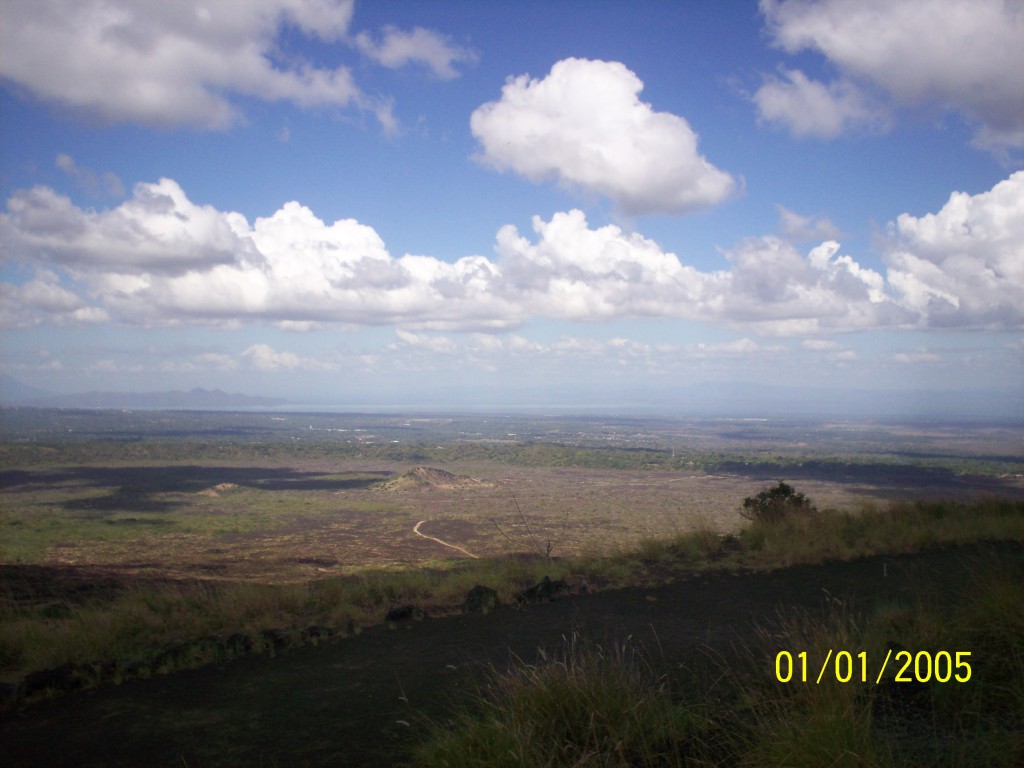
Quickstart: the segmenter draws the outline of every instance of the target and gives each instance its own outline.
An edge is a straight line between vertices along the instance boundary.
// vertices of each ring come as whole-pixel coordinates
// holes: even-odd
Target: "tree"
[[[756,522],[775,523],[794,513],[803,513],[808,514],[816,512],[816,507],[803,493],[799,493],[791,486],[780,479],[775,487],[767,488],[756,495],[745,499],[743,503],[742,516]]]

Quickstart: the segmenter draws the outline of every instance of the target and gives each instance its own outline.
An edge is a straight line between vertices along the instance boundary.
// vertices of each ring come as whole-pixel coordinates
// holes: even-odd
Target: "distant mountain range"
[[[285,399],[254,396],[200,388],[155,392],[91,392],[63,395],[52,395],[23,384],[8,376],[3,376],[0,382],[0,404],[57,408],[125,409],[213,410],[222,409],[273,407],[287,404]]]

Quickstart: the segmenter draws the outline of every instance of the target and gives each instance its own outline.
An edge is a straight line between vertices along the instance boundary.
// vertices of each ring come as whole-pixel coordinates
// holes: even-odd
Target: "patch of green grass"
[[[16,515],[0,511],[0,562],[15,563],[42,563],[49,548],[69,543],[77,545],[83,542],[135,542],[147,539],[155,535],[173,531],[178,523],[170,517],[160,514],[117,511],[94,513],[70,513],[66,510],[52,506],[38,506],[29,512]]]
[[[505,674],[495,671],[477,698],[475,709],[436,726],[433,738],[418,751],[412,764],[425,768],[444,766],[448,768],[542,766],[552,768],[584,766],[682,766],[688,764],[688,757],[703,748],[701,742],[707,723],[701,709],[680,707],[673,702],[665,679],[656,675],[638,650],[629,643],[613,649],[587,643],[573,635],[558,655],[543,655],[537,664],[518,663]]]
[[[146,551],[154,563],[178,560],[182,551],[182,537],[189,537],[190,547],[200,549],[220,546],[219,538],[239,534],[272,535],[289,526],[343,525],[349,515],[368,517],[395,516],[395,505],[368,498],[345,499],[343,508],[330,483],[365,482],[377,476],[361,472],[310,475],[327,487],[299,490],[222,483],[187,481],[184,485],[197,488],[189,491],[161,489],[159,479],[148,478],[151,487],[92,484],[98,481],[86,471],[103,469],[95,464],[73,478],[49,484],[42,479],[5,489],[0,514],[0,563],[43,563],[57,550],[63,560],[99,566],[137,559],[136,552]],[[147,470],[143,464],[117,468],[124,475]],[[239,471],[235,467],[224,467],[225,474]]]
[[[780,566],[798,563],[821,562],[830,559],[848,559],[878,553],[910,553],[936,545],[989,540],[1024,540],[1024,502],[999,499],[990,499],[972,503],[940,501],[896,502],[884,508],[868,507],[858,512],[829,510],[789,515],[776,522],[755,522],[740,531],[739,537],[745,549],[764,565]]]
[[[735,732],[732,747],[740,765],[775,766],[849,765],[854,766],[953,766],[967,768],[1014,766],[1024,764],[1024,570],[1019,561],[982,566],[960,595],[942,605],[923,597],[907,605],[889,604],[862,617],[837,604],[826,619],[793,619],[767,633],[723,669],[734,689],[742,726]],[[778,681],[772,658],[780,649],[792,653],[795,663],[793,681],[783,684]],[[959,683],[954,676],[966,670],[932,661],[944,650],[956,664],[956,652],[969,652],[970,680]],[[815,680],[829,652],[850,651],[853,667],[827,665],[820,684]],[[796,649],[807,650],[808,682],[801,682],[802,668]],[[848,683],[836,681],[837,671],[852,677]],[[891,652],[890,660],[882,674],[883,662]],[[790,668],[783,662],[784,676]]]

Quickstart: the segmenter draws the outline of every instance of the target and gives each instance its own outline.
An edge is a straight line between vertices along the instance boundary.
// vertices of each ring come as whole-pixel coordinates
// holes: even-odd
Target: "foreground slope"
[[[464,616],[410,623],[395,630],[378,627],[325,646],[293,648],[275,658],[251,657],[228,664],[88,691],[4,716],[0,730],[7,765],[209,766],[250,765],[395,765],[425,735],[427,719],[437,720],[472,695],[474,685],[491,665],[503,670],[515,658],[535,660],[539,648],[558,648],[567,634],[578,633],[597,642],[618,642],[629,636],[647,648],[650,656],[669,669],[683,662],[700,662],[706,647],[722,653],[751,639],[753,629],[796,609],[815,613],[840,599],[857,609],[913,597],[922,589],[938,597],[954,594],[983,562],[1002,556],[1020,564],[1024,556],[1021,544],[984,544],[933,550],[915,555],[877,556],[854,561],[790,567],[767,573],[706,573],[654,588],[630,588],[519,608],[503,607],[485,616]],[[766,669],[774,656],[765,654]]]

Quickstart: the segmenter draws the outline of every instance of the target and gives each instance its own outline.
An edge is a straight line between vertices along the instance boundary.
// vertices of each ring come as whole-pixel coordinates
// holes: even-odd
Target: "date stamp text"
[[[972,678],[971,651],[927,651],[889,650],[879,665],[877,659],[869,659],[868,651],[829,650],[820,665],[809,659],[807,651],[795,653],[783,649],[775,655],[775,678],[780,683],[820,683],[833,679],[840,683],[868,683],[881,684],[887,671],[894,672],[893,681],[897,683],[928,683],[933,681],[941,683],[966,683]]]

